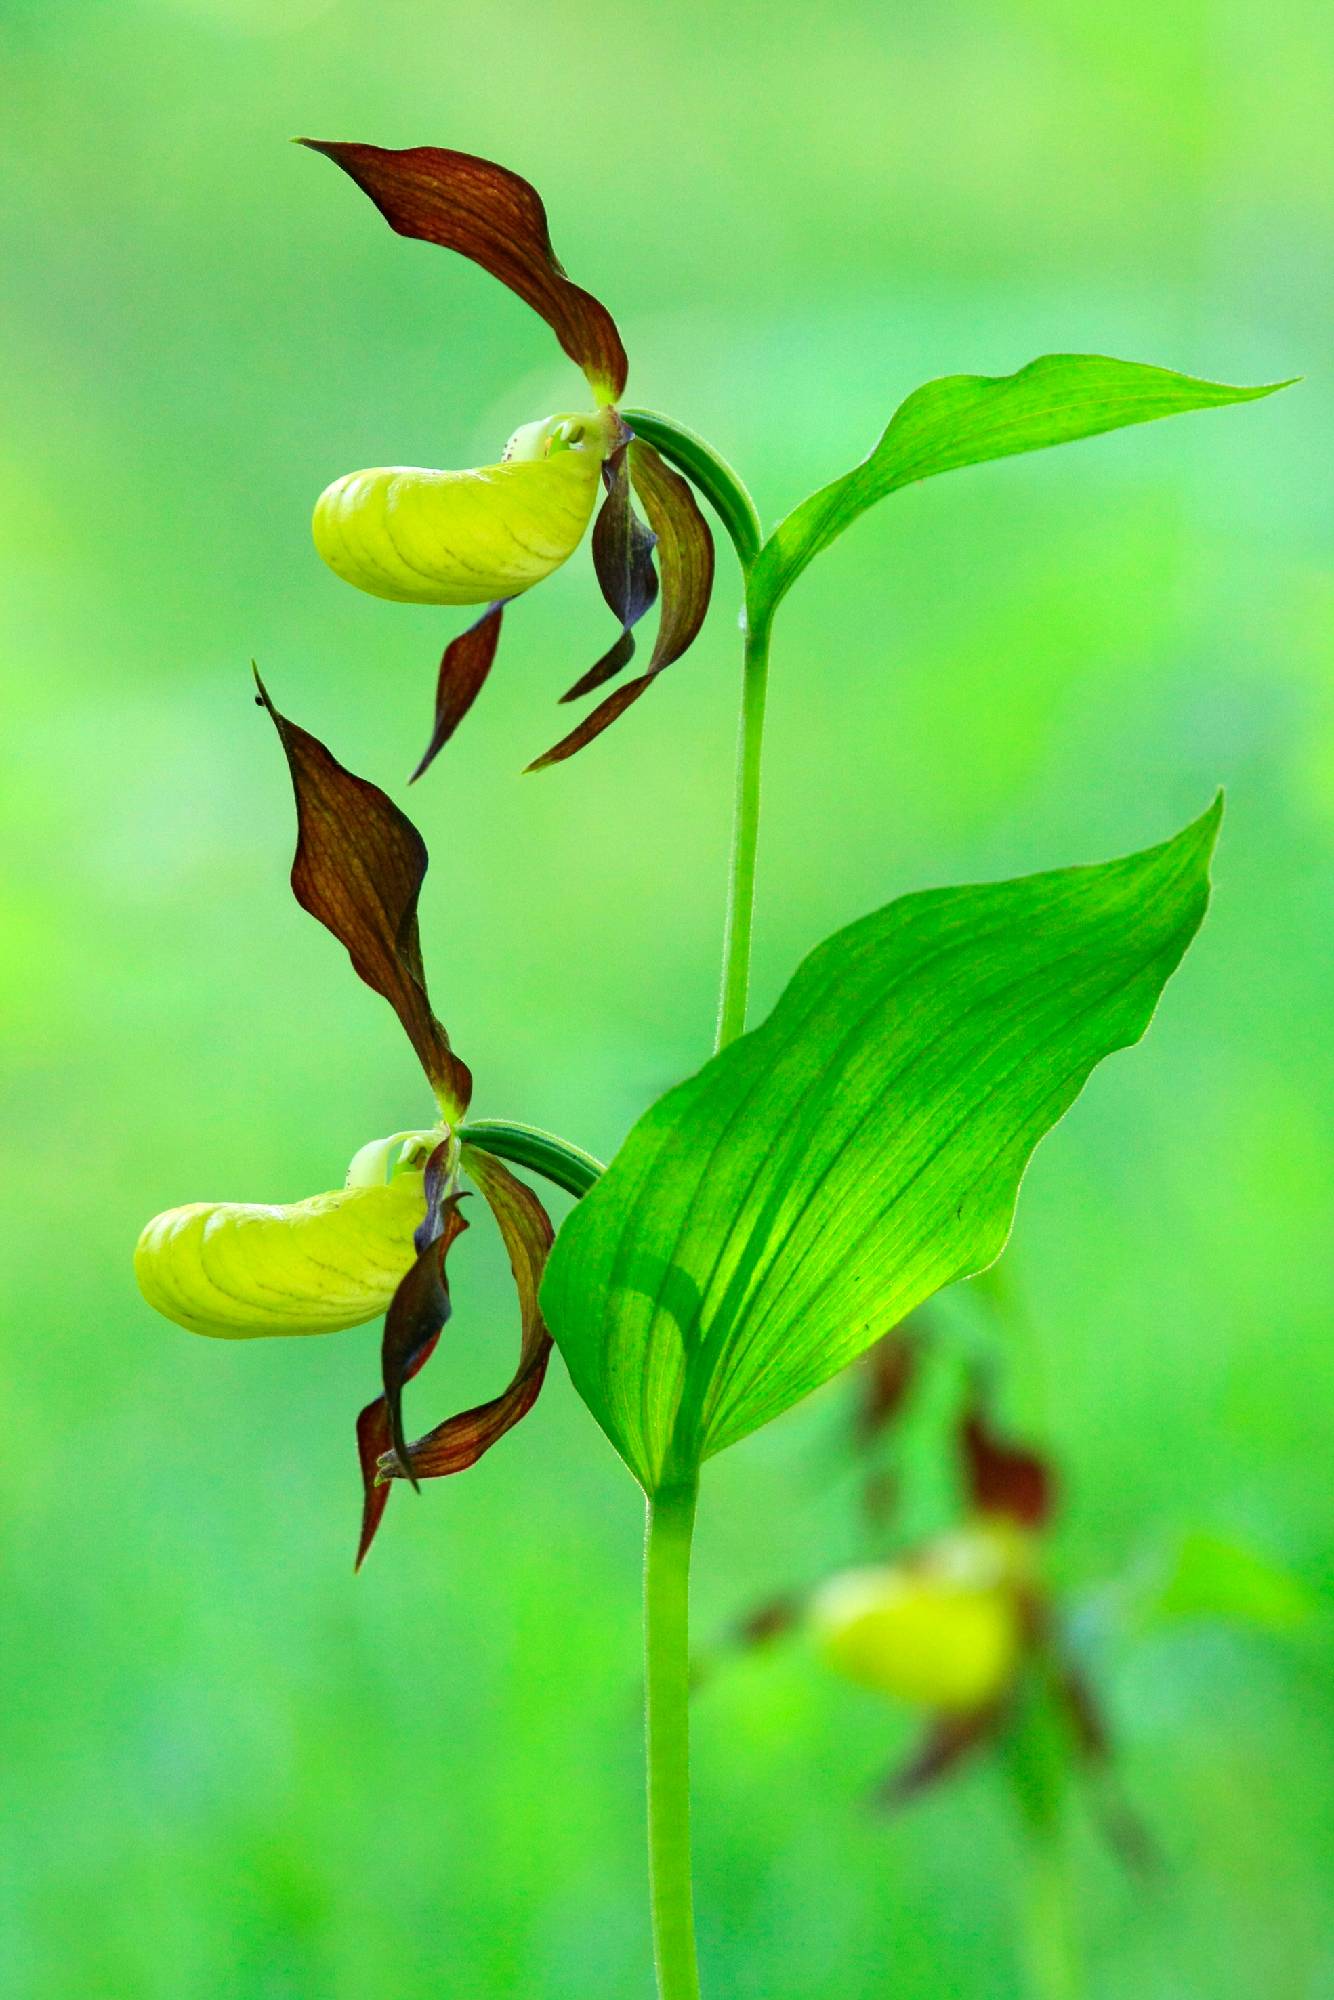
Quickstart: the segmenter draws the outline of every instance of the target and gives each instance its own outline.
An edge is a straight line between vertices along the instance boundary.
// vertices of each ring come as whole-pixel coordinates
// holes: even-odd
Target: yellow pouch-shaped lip
[[[192,1332],[225,1338],[328,1333],[361,1324],[382,1314],[415,1256],[413,1233],[424,1212],[423,1175],[406,1169],[384,1185],[347,1187],[286,1205],[195,1203],[165,1212],[146,1225],[135,1251],[135,1274],[144,1297],[156,1310]]]
[[[1021,1613],[1013,1592],[1002,1581],[974,1580],[905,1564],[847,1572],[826,1585],[812,1605],[812,1623],[821,1652],[830,1667],[855,1683],[909,1704],[945,1712],[972,1712],[984,1708],[1002,1693],[1016,1671],[1023,1641]]]
[[[561,450],[544,459],[508,461],[460,472],[407,467],[374,468],[346,475],[327,488],[316,504],[312,531],[318,553],[336,574],[368,593],[393,601],[462,606],[511,598],[546,578],[574,552],[586,531],[599,487],[601,452],[588,448]]]

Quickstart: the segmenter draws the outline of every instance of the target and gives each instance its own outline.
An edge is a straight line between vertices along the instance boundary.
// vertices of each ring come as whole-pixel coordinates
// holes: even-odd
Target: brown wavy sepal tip
[[[341,766],[321,741],[276,711],[256,671],[259,699],[272,718],[287,758],[296,801],[299,837],[291,874],[292,889],[299,903],[343,944],[361,980],[391,1003],[441,1103],[460,1118],[471,1099],[471,1072],[451,1051],[448,1035],[431,1010],[421,955],[416,905],[429,860],[419,832],[382,790]]]
[[[990,1427],[979,1406],[974,1406],[965,1413],[960,1432],[960,1445],[971,1503],[980,1512],[1005,1515],[1029,1529],[1041,1528],[1049,1519],[1055,1503],[1055,1478],[1049,1463],[1036,1453],[1001,1440]]]
[[[427,146],[396,150],[358,143],[303,140],[299,143],[328,156],[354,180],[399,235],[430,242],[470,258],[516,293],[551,326],[566,354],[583,370],[597,395],[608,404],[620,399],[629,366],[620,335],[607,308],[567,277],[552,247],[545,208],[536,190],[523,178],[495,162],[461,152]]]
[[[410,784],[420,779],[453,735],[485,684],[495,659],[506,600],[498,600],[445,648],[438,673],[432,734],[424,754],[411,775]]]

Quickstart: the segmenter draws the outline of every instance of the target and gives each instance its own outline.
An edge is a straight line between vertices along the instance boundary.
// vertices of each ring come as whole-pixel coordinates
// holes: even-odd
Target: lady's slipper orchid
[[[382,791],[341,767],[319,741],[279,714],[260,685],[260,698],[278,729],[292,776],[300,831],[291,882],[298,901],[344,944],[361,979],[390,1001],[412,1043],[436,1098],[431,1124],[365,1145],[353,1159],[344,1188],[286,1205],[194,1203],[158,1216],[143,1230],[134,1259],[139,1286],[150,1305],[190,1331],[227,1338],[334,1332],[385,1315],[381,1393],[360,1413],[356,1428],[364,1498],[359,1563],[371,1544],[394,1479],[443,1476],[469,1467],[532,1408],[543,1382],[552,1343],[537,1305],[538,1284],[554,1232],[539,1199],[489,1152],[459,1135],[473,1085],[430,1006],[419,944],[417,903],[428,860],[420,834]],[[451,1417],[414,1443],[405,1437],[401,1406],[404,1386],[428,1361],[450,1310],[444,1260],[464,1227],[459,1179],[466,1174],[492,1210],[509,1254],[520,1302],[521,1338],[516,1373],[497,1398]]]
[[[602,733],[694,642],[707,611],[714,574],[713,538],[688,484],[616,412],[629,368],[616,324],[601,303],[569,280],[552,249],[544,206],[532,185],[494,162],[440,148],[385,149],[363,144],[305,141],[344,168],[399,234],[437,244],[471,258],[519,295],[553,328],[565,352],[584,371],[597,408],[528,422],[515,432],[498,464],[459,472],[384,466],[345,475],[329,485],[316,504],[313,527],[317,551],[336,574],[372,595],[397,601],[447,605],[487,604],[482,617],[447,647],[440,665],[433,735],[413,777],[421,776],[472,704],[493,664],[504,606],[566,562],[585,535],[601,481],[607,492],[591,537],[594,566],[605,600],[622,625],[616,642],[561,698],[582,699],[617,676],[634,655],[634,627],[659,596],[659,570],[663,608],[648,668],[610,694],[529,769],[563,761]],[[635,512],[631,489],[643,505],[647,526]]]
[[[1024,1551],[1002,1524],[984,1518],[967,1529],[936,1540],[910,1560],[841,1573],[816,1592],[809,1614],[826,1663],[849,1680],[905,1703],[946,1714],[977,1713],[999,1700],[1014,1677],[1025,1644]]]
[[[1034,1687],[1044,1691],[1060,1716],[1075,1759],[1101,1777],[1103,1819],[1112,1841],[1138,1866],[1146,1850],[1137,1822],[1109,1785],[1110,1745],[1099,1707],[1079,1667],[1069,1656],[1039,1574],[1039,1540],[1053,1506],[1053,1474],[1042,1456],[998,1437],[975,1397],[964,1411],[955,1434],[968,1513],[961,1526],[892,1561],[838,1573],[805,1596],[777,1600],[750,1614],[741,1630],[742,1643],[758,1646],[799,1627],[809,1632],[824,1663],[846,1680],[926,1714],[925,1733],[904,1767],[891,1773],[883,1786],[883,1802],[897,1806],[948,1775],[975,1750],[1005,1741]],[[863,1448],[897,1419],[917,1369],[917,1346],[898,1329],[866,1354],[860,1373],[863,1394],[853,1442]],[[870,1521],[882,1516],[883,1491],[874,1473],[868,1473],[865,1497]]]

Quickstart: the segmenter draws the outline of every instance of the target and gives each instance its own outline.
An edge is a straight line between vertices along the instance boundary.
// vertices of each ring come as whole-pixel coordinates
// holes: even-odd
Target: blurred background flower
[[[375,1368],[375,1327],[323,1344],[189,1342],[141,1305],[127,1259],[142,1218],[195,1183],[204,1127],[215,1188],[298,1198],[366,1135],[419,1117],[415,1060],[289,900],[290,794],[248,684],[254,654],[281,704],[396,792],[420,749],[440,616],[333,589],[309,541],[310,497],[352,464],[487,462],[519,412],[565,408],[570,374],[544,326],[481,272],[401,241],[287,135],[306,129],[455,145],[507,161],[543,188],[565,263],[634,329],[634,396],[702,430],[742,469],[768,522],[867,447],[908,388],[948,370],[1006,371],[1044,350],[1110,350],[1234,381],[1311,377],[1271,404],[935,481],[859,524],[788,606],[775,655],[755,998],[763,1008],[816,939],[902,889],[1126,852],[1230,787],[1214,912],[1143,1050],[1091,1088],[1028,1175],[1012,1251],[1032,1320],[1011,1342],[1006,1416],[1063,1467],[1053,1580],[1111,1578],[1199,1536],[1232,1538],[1327,1591],[1331,1086],[1328,888],[1334,829],[1328,268],[1334,197],[1326,118],[1334,65],[1324,9],[1229,0],[1101,14],[1053,0],[919,10],[589,6],[247,6],[6,0],[0,502],[6,781],[0,791],[0,1133],[12,1223],[1,1233],[3,1359],[0,1990],[27,2000],[363,1999],[384,1984],[563,2000],[648,1990],[639,1785],[637,1511],[576,1398],[553,1395],[468,1478],[401,1498],[395,1533],[353,1584],[346,1414]],[[606,610],[571,564],[532,598],[523,645],[468,722],[467,752],[416,806],[437,863],[423,896],[436,1003],[481,1080],[477,1116],[514,1109],[607,1157],[645,1101],[706,1055],[713,1026],[737,674],[724,556],[715,614],[686,662],[570,770],[520,781],[535,706],[605,644]],[[775,1648],[700,1702],[696,1817],[706,1979],[724,1961],[733,2000],[1012,1999],[1005,1794],[982,1759],[892,1829],[850,1808],[892,1755],[884,1708]],[[1165,1623],[1103,1665],[1125,1781],[1172,1865],[1166,1891],[1147,1895],[1091,1839],[1076,1850],[1095,1994],[1161,2000],[1317,1996],[1331,1983],[1329,1768],[1334,1740],[1327,1615],[1265,1644],[1229,1624]],[[698,1565],[700,1628],[855,1558],[845,1496],[809,1469],[844,1434],[835,1390],[710,1467]],[[451,1356],[451,1393],[486,1395],[513,1360],[509,1272],[479,1229],[455,1303],[484,1334]],[[904,1437],[925,1536],[938,1459],[927,1424]],[[965,1291],[936,1309],[963,1337],[978,1305]],[[287,1412],[301,1401],[307,1458],[288,1461]]]

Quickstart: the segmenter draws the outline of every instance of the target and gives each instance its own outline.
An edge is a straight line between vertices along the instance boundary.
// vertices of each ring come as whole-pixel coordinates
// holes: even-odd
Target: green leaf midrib
[[[812,1252],[812,1239],[794,1254],[791,1233],[778,1243],[767,1234],[783,1207],[784,1195],[776,1189],[768,1213],[761,1213],[749,1230],[748,1241],[759,1245],[753,1258],[743,1253],[726,1291],[709,1318],[727,1328],[723,1345],[711,1356],[707,1330],[696,1350],[700,1373],[707,1366],[707,1383],[718,1399],[711,1410],[702,1399],[698,1417],[706,1455],[724,1447],[732,1384],[747,1355],[764,1346],[765,1331],[799,1281],[801,1268]],[[979,1119],[989,1101],[1005,1088],[1022,1062],[1021,1057],[986,1085],[981,1099],[967,1100],[966,1077],[986,1078],[991,1066],[985,1041],[980,1038],[971,1049],[972,1065],[951,1092],[951,1099],[965,1100],[958,1118],[934,1133],[906,1176],[895,1182],[867,1235],[932,1171],[968,1123]],[[1044,1035],[1044,1047],[1056,1039],[1057,1028],[1084,1020],[1112,1002],[1143,975],[1140,967],[1131,977],[1108,982],[1090,974],[1087,1004],[1071,1009],[1068,990],[1054,997],[1052,1026]],[[1010,1001],[1043,979],[1045,967],[1037,962],[1000,988],[986,988],[971,999],[965,1017],[975,1017],[999,999]],[[872,1104],[838,1149],[828,1153],[817,1177],[804,1192],[813,1202],[877,1113]],[[859,1041],[879,1016],[890,1014],[903,980],[886,993],[880,993],[831,1055],[831,1068],[850,1044]],[[783,1287],[769,1297],[757,1322],[751,1317],[750,1304],[780,1260],[788,1267]],[[898,1068],[886,1077],[882,1095],[892,1097],[911,1063],[911,1052],[903,1051]],[[1073,945],[1051,969],[1079,962],[1087,957],[1087,945]],[[974,1179],[974,1185],[989,1174],[1008,1149],[1001,1149]],[[948,952],[935,956],[962,955],[969,941],[956,939]],[[1145,909],[1139,929],[1147,928],[1151,911]],[[1170,881],[1153,901],[1156,908],[1170,885]],[[1020,1034],[1017,1023],[1009,1030],[1012,1041]],[[832,1270],[824,1286],[832,1284],[839,1273]],[[819,1292],[804,1302],[809,1309]]]
[[[1260,385],[1234,386],[1105,355],[1064,353],[1040,356],[1008,375],[951,374],[921,384],[900,402],[866,457],[793,507],[763,543],[752,570],[748,595],[754,617],[769,617],[808,564],[852,524],[857,515],[909,484],[953,470],[1047,449],[1168,417],[1259,400],[1292,385],[1296,378]],[[1100,420],[1072,433],[1014,442],[1038,415],[1031,408],[990,423],[984,417],[990,394],[1020,394],[1025,386],[1064,367],[1072,370],[1088,367],[1127,372],[1140,380],[1140,389],[1084,389],[1053,401],[1053,411],[1067,422],[1096,411]],[[953,414],[957,435],[932,451],[930,432]],[[897,447],[918,453],[913,459],[883,469],[877,462]],[[952,392],[970,399],[955,412],[930,408],[933,394],[942,405]]]
[[[778,1414],[851,1358],[895,1313],[992,1259],[1005,1242],[1025,1162],[1103,1056],[1138,1039],[1203,913],[1217,805],[1173,841],[1097,869],[1050,871],[1018,882],[919,892],[848,928],[808,957],[769,1020],[653,1107],[557,1245],[549,1301],[574,1379],[631,1467],[650,1490]]]
[[[1066,1005],[1075,989],[1059,991],[1060,1014],[1054,1013],[1051,1038],[1064,1020],[1072,1024],[1082,1020],[1147,978],[1154,962],[1139,958],[1128,940],[1123,953],[1122,964],[1135,960],[1133,972],[1114,981],[1099,981],[1093,972],[1088,978],[1089,998],[1086,1006],[1071,1009]],[[1000,988],[988,988],[974,998],[965,1011],[965,1019],[1000,997],[1011,997],[1040,980],[1044,972],[1088,958],[1088,945],[1076,945],[1050,965],[1031,964],[1017,979]],[[844,1138],[838,1152],[830,1152],[816,1181],[806,1190],[808,1198],[814,1198],[844,1156],[853,1150],[876,1114],[876,1107],[869,1105],[862,1119]],[[896,1203],[929,1169],[959,1130],[962,1120],[950,1128],[922,1158],[907,1179],[897,1183]],[[1149,930],[1154,913],[1175,887],[1177,876],[1167,876],[1141,910],[1138,932]],[[889,1013],[902,981],[899,981],[868,1012],[858,1030],[844,1040],[844,1046],[879,1012]],[[971,1107],[971,1116],[979,1116],[989,1098],[1012,1079],[1015,1064],[1000,1073],[984,1098]],[[788,1283],[789,1289],[797,1278],[802,1259],[809,1254],[809,1243],[796,1260],[785,1245],[783,1255],[789,1268]],[[897,1070],[884,1079],[883,1095],[891,1095],[904,1075],[911,1058],[905,1055]],[[1178,938],[1174,932],[1157,957],[1179,960]],[[769,1312],[774,1312],[781,1303],[781,1293],[770,1301]],[[1014,1020],[1009,1031],[1011,1041],[1018,1035],[1019,1022]],[[724,1300],[720,1310],[725,1312],[728,1304],[740,1306],[740,1299]],[[762,1335],[764,1322],[752,1330],[757,1339]],[[958,940],[951,949],[960,952],[967,947]],[[769,1268],[776,1262],[780,1251],[775,1248]],[[757,1274],[761,1282],[768,1274],[767,1269]],[[994,936],[1001,927],[996,926],[986,935]],[[738,1330],[745,1325],[744,1316],[738,1322]],[[958,1086],[952,1095],[962,1094]],[[1078,1064],[1070,1073],[1078,1074]]]

